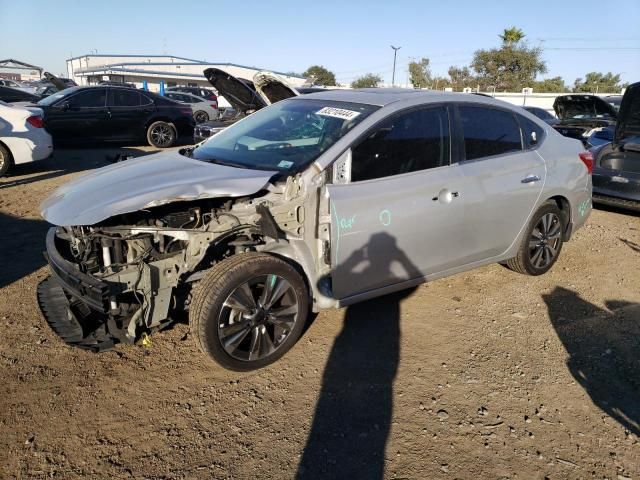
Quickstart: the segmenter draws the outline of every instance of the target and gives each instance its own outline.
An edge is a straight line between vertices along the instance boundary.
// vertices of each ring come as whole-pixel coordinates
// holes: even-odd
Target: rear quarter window
[[[525,116],[518,115],[518,120],[521,126],[522,130],[524,145],[525,149],[535,148],[536,146],[540,145],[543,140],[544,136],[544,129],[534,122],[524,117]]]

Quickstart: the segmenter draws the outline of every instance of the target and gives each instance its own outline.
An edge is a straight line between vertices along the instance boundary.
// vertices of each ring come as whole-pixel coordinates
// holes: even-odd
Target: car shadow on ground
[[[324,371],[322,384],[309,434],[296,475],[296,479],[365,478],[374,480],[384,478],[385,450],[393,414],[393,384],[398,367],[400,354],[400,302],[414,292],[413,288],[349,306],[346,310],[342,329],[333,345]],[[340,270],[351,272],[350,280],[366,279],[375,270],[376,275],[386,272],[391,279],[391,263],[400,262],[408,278],[416,278],[417,269],[397,246],[393,236],[384,233],[374,235],[364,248],[356,251],[334,272],[334,276],[341,274]],[[373,259],[378,259],[377,265],[372,265]],[[357,266],[360,273],[354,273]]]
[[[158,150],[145,151],[132,147],[115,147],[88,148],[60,148],[55,150],[52,157],[41,161],[13,166],[7,176],[0,178],[0,189],[29,184],[73,173],[91,170],[112,164],[122,158],[143,156],[158,152]]]
[[[20,218],[0,212],[0,266],[0,288],[10,284],[30,274],[45,265],[45,260],[42,253],[45,247],[45,236],[49,225],[46,221]]]
[[[576,292],[557,286],[551,293],[543,296],[548,309],[551,321],[568,354],[567,366],[575,379],[585,390],[595,405],[617,421],[629,432],[640,435],[640,304],[613,300],[605,302],[607,309],[600,308],[581,298]]]

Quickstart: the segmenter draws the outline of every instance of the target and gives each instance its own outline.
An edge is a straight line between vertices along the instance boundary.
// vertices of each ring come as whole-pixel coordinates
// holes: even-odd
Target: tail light
[[[212,108],[217,109],[218,107],[217,103],[212,103],[211,106]]]
[[[40,116],[31,116],[26,119],[28,123],[34,127],[39,128],[43,128],[43,118]]]
[[[592,152],[588,151],[584,151],[584,152],[579,153],[579,158],[580,158],[587,168],[589,174],[592,174],[593,170],[594,162],[594,158]]]

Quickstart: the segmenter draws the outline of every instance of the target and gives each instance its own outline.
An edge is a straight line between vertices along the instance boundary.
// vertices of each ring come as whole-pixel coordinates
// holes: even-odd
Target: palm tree
[[[512,46],[517,43],[525,37],[525,35],[522,30],[514,26],[510,28],[504,29],[502,34],[498,36],[502,39],[502,40],[505,45]]]

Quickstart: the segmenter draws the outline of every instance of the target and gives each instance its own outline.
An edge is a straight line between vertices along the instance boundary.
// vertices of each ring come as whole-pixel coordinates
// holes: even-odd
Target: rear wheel
[[[519,273],[536,276],[546,273],[558,259],[563,245],[563,234],[566,223],[562,212],[554,201],[543,205],[533,216],[526,231],[519,249],[517,256],[507,261],[507,267]]]
[[[8,149],[3,145],[0,144],[0,177],[4,176],[9,170],[13,164],[12,156]]]
[[[194,292],[190,316],[191,329],[197,339],[200,349],[212,359],[225,368],[240,371],[249,371],[269,365],[284,355],[297,341],[302,333],[309,309],[308,291],[304,280],[295,268],[283,260],[268,254],[251,252],[236,255],[219,263],[209,270]]]
[[[209,120],[209,116],[206,112],[202,111],[196,111],[194,115],[194,119],[197,124],[205,122]]]
[[[147,140],[150,145],[159,148],[164,148],[171,147],[175,142],[177,137],[177,133],[174,126],[172,124],[162,121],[156,121],[149,126],[147,130]]]

